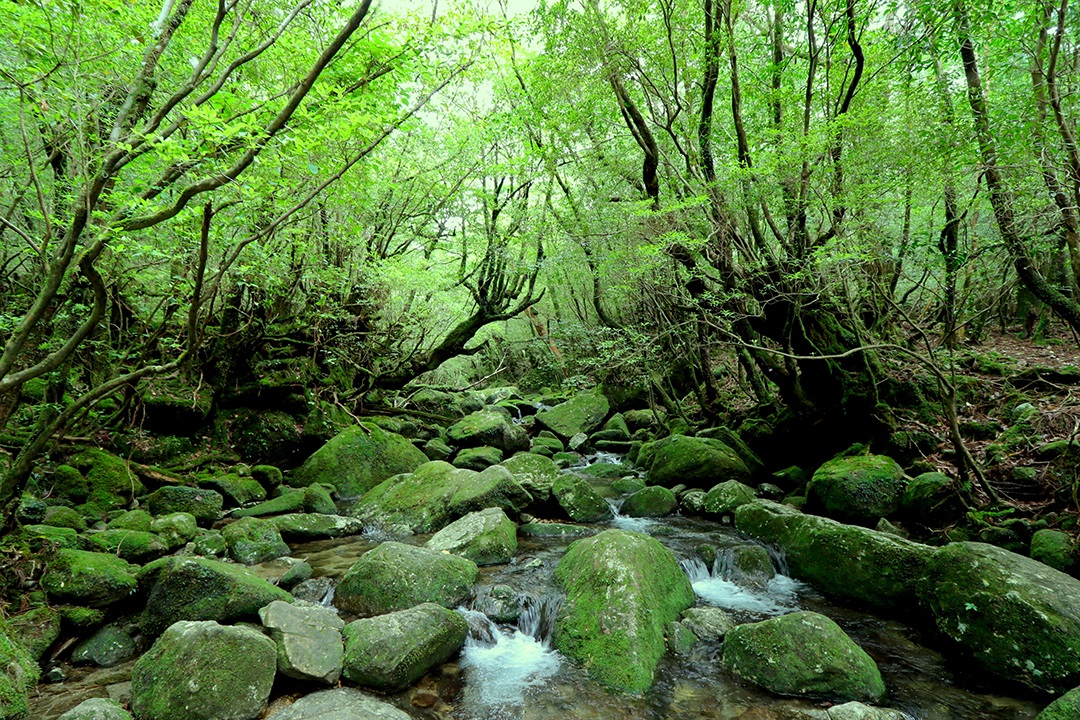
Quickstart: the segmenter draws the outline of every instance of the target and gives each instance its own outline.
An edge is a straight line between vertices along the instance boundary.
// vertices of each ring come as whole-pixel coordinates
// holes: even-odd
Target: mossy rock
[[[182,620],[211,620],[226,622],[256,618],[259,609],[275,600],[291,602],[292,598],[286,591],[271,584],[242,566],[205,558],[188,558],[166,557],[144,567],[140,574],[140,581],[152,587],[140,623],[143,633],[156,637],[173,623]]]
[[[317,513],[292,513],[273,517],[267,520],[275,526],[286,541],[306,541],[358,535],[363,531],[363,524],[355,518]]]
[[[504,461],[500,464],[511,472],[516,480],[532,497],[537,503],[544,503],[550,498],[552,486],[555,481],[561,474],[560,470],[550,458],[533,453],[519,453]]]
[[[811,508],[820,509],[828,516],[841,521],[870,525],[876,524],[879,518],[891,516],[899,507],[907,483],[902,468],[890,457],[874,455],[861,455],[840,458],[824,463],[814,474],[808,486],[808,500]]]
[[[140,509],[136,509],[125,512],[111,521],[107,525],[107,529],[112,530],[132,530],[144,532],[152,532],[153,516],[145,510]]]
[[[236,562],[246,565],[252,565],[288,555],[290,551],[277,528],[272,522],[255,518],[242,518],[225,526],[222,530],[222,535],[225,539],[230,557]]]
[[[185,512],[195,517],[198,524],[202,526],[210,526],[220,517],[223,505],[223,496],[214,490],[181,486],[163,486],[149,495],[147,502],[150,511],[155,517],[178,512]]]
[[[360,558],[342,578],[337,587],[334,599],[335,606],[347,612],[362,616],[375,615],[409,608],[428,601],[450,608],[456,607],[468,597],[478,576],[478,566],[473,562],[460,556],[390,541],[383,543]]]
[[[242,506],[254,502],[260,502],[266,499],[267,492],[263,485],[252,477],[241,477],[234,472],[221,476],[199,481],[199,486],[213,490],[221,494],[228,507]]]
[[[678,503],[674,493],[670,489],[657,486],[649,486],[632,493],[623,503],[620,509],[621,514],[631,517],[643,517],[647,518],[664,517],[673,513],[678,508]]]
[[[552,522],[546,522],[540,523],[534,522],[521,525],[518,529],[519,534],[531,537],[573,537],[596,534],[596,530],[586,526]]]
[[[344,627],[345,656],[343,674],[349,680],[362,686],[382,692],[396,692],[409,687],[431,669],[450,658],[461,649],[468,634],[468,623],[461,614],[432,603],[424,603],[408,609],[354,621]]]
[[[253,506],[232,511],[231,516],[236,518],[247,517],[264,517],[299,512],[304,510],[306,494],[306,489],[290,489],[279,496]]]
[[[566,590],[566,598],[556,618],[553,640],[559,650],[585,667],[591,676],[614,688],[633,693],[644,692],[651,687],[656,667],[665,650],[665,628],[695,602],[693,588],[674,555],[655,539],[639,533],[612,529],[573,543],[556,567],[555,576]]]
[[[488,446],[461,449],[457,454],[452,462],[455,467],[479,472],[487,468],[500,463],[503,458],[503,451],[497,448]]]
[[[91,534],[87,536],[90,543],[99,551],[116,555],[131,563],[142,564],[161,557],[169,552],[169,548],[158,536],[152,533],[135,530],[112,529]]]
[[[78,470],[86,478],[88,492],[86,497],[87,501],[109,508],[124,506],[136,497],[145,493],[145,488],[139,479],[129,468],[124,460],[101,449],[86,449],[70,460],[70,464]]]
[[[423,447],[423,451],[426,457],[430,460],[447,460],[452,457],[455,451],[440,437],[436,437],[427,441]]]
[[[928,472],[919,475],[908,482],[901,496],[900,515],[904,520],[927,526],[935,526],[952,522],[963,516],[965,504],[957,482],[940,472]]]
[[[424,546],[439,551],[450,552],[473,561],[478,565],[490,565],[510,562],[517,552],[517,527],[500,508],[489,508],[465,515],[439,531]]]
[[[995,546],[982,543],[956,542],[938,549],[927,565],[924,583],[920,584],[921,600],[930,610],[938,629],[971,652],[972,657],[991,672],[1043,692],[1062,693],[1074,687],[1080,679],[1080,581],[1041,563]]]
[[[51,506],[45,513],[42,524],[60,528],[68,528],[80,532],[87,530],[87,522],[77,511],[72,508],[64,506]]]
[[[1069,534],[1059,530],[1045,528],[1036,531],[1031,538],[1030,554],[1031,558],[1063,572],[1073,574],[1077,568],[1077,545],[1075,539]]]
[[[610,410],[608,401],[601,393],[589,393],[578,394],[548,410],[538,412],[535,417],[537,423],[552,432],[565,441],[580,433],[588,434],[600,428]]]
[[[710,515],[721,516],[731,515],[738,507],[756,500],[756,490],[736,480],[730,480],[713,486],[706,494],[703,505],[704,512]]]
[[[1055,700],[1049,705],[1037,716],[1036,720],[1077,720],[1080,716],[1080,687],[1071,690]]]
[[[197,521],[192,514],[184,512],[177,512],[163,515],[153,520],[150,528],[170,550],[174,550],[193,540],[198,533]]]
[[[275,642],[257,630],[241,626],[224,626],[212,621],[191,622],[183,621],[170,626],[135,665],[132,672],[131,707],[136,717],[142,720],[203,720],[209,718],[252,720],[260,715],[268,702],[277,667]]]
[[[233,446],[244,462],[275,465],[286,464],[292,459],[300,445],[301,436],[300,425],[294,417],[279,410],[264,410],[260,411],[241,411],[230,431]]]
[[[59,612],[51,607],[45,605],[32,608],[23,613],[8,618],[0,623],[0,636],[6,636],[26,650],[34,660],[40,660],[61,635],[61,617]],[[0,668],[4,664],[0,662]]]
[[[572,475],[562,475],[554,483],[552,489],[553,496],[570,519],[576,522],[600,522],[609,520],[615,515],[606,500],[597,493],[588,482]]]
[[[53,600],[97,608],[106,606],[129,597],[135,592],[137,585],[133,565],[111,554],[70,549],[61,549],[54,556],[41,580],[41,586]]]
[[[279,468],[273,465],[261,464],[251,468],[251,478],[260,483],[265,490],[269,492],[283,483],[283,473]]]
[[[427,461],[426,456],[407,439],[397,434],[389,432],[371,423],[351,427],[333,438],[313,454],[293,473],[287,482],[296,487],[305,487],[317,483],[332,484],[341,498],[358,498],[383,481],[397,474],[411,472]]]
[[[134,657],[136,653],[136,644],[132,637],[121,628],[115,625],[107,625],[79,643],[73,649],[71,657],[72,664],[86,664],[102,667],[113,667]]]
[[[682,483],[690,485],[711,485],[728,480],[749,481],[750,472],[743,460],[730,448],[718,440],[674,435],[645,445],[638,454],[638,464],[646,469],[649,483],[669,487]]]
[[[40,670],[37,663],[27,650],[9,637],[4,631],[0,628],[0,718],[7,720],[20,720],[29,714],[29,695],[35,687],[40,675]]]
[[[832,595],[865,603],[878,609],[903,610],[917,606],[916,584],[924,575],[928,564],[936,552],[935,548],[858,526],[842,524],[826,518],[805,514],[779,503],[759,500],[739,507],[735,513],[736,528],[753,538],[779,546],[784,552],[792,576],[812,582]]]
[[[876,664],[835,622],[817,613],[801,611],[756,623],[739,625],[726,633],[723,650],[723,664],[738,676],[777,694],[813,697],[836,702],[861,701],[880,703],[885,699],[886,689]]]
[[[756,476],[764,470],[764,464],[760,457],[747,445],[737,433],[725,426],[719,426],[698,431],[695,436],[718,440],[737,454],[744,463],[752,475]]]
[[[634,493],[645,488],[647,484],[639,478],[630,476],[615,479],[610,486],[612,490],[621,494]]]
[[[133,716],[117,701],[107,698],[89,698],[70,710],[59,716],[58,720],[133,720]]]
[[[530,445],[528,435],[524,429],[512,423],[509,412],[502,408],[485,408],[469,414],[448,428],[446,434],[449,441],[456,446],[466,448],[487,446],[497,448],[507,455],[520,451],[527,451]]]
[[[632,468],[621,463],[597,462],[581,468],[575,468],[573,473],[581,477],[595,479],[618,479],[633,472]]]

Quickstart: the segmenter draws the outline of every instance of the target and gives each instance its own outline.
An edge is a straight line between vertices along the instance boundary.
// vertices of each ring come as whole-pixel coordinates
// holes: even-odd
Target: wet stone
[[[319,607],[301,607],[280,601],[275,601],[259,611],[260,618],[277,646],[278,671],[287,676],[302,680],[311,680],[331,685],[336,682],[341,673],[344,654],[341,631],[345,624],[333,609]]]

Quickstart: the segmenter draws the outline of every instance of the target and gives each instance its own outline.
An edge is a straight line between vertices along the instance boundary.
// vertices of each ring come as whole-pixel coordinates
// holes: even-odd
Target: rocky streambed
[[[996,546],[965,541],[932,548],[865,525],[925,501],[927,489],[880,455],[838,460],[815,473],[801,500],[838,521],[762,499],[776,494],[785,474],[761,475],[761,462],[728,430],[701,437],[675,435],[642,445],[599,410],[583,416],[577,423],[531,437],[500,413],[481,410],[447,431],[456,465],[419,452],[407,439],[378,427],[358,426],[339,435],[287,478],[270,467],[190,485],[167,483],[140,494],[140,505],[90,529],[54,508],[19,531],[46,565],[21,611],[0,625],[0,718],[186,720],[190,718],[530,718],[752,718],[850,720],[1070,717],[1070,695],[1044,711],[1046,704],[1080,682],[1080,581],[1047,565]],[[572,440],[580,449],[606,447],[590,457],[565,452]],[[500,450],[482,463],[467,448]],[[931,483],[938,509],[949,488]],[[37,508],[26,499],[23,517]]]

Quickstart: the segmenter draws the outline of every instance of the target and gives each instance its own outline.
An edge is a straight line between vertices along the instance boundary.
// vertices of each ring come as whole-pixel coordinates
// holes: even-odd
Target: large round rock
[[[92,607],[102,607],[126,598],[135,592],[137,583],[133,572],[136,568],[112,554],[64,549],[57,552],[41,580],[41,586],[54,600]]]
[[[644,445],[639,453],[638,464],[647,469],[650,483],[670,488],[678,484],[709,487],[719,482],[728,480],[749,481],[750,471],[737,453],[719,440],[676,435]]]
[[[409,608],[422,603],[431,602],[447,607],[455,607],[467,598],[478,575],[478,566],[470,560],[439,551],[390,541],[383,543],[360,558],[346,573],[336,589],[334,603],[338,608],[360,616],[376,615]]]
[[[726,633],[723,651],[723,663],[737,675],[777,694],[816,697],[832,701],[857,701],[880,702],[885,698],[885,687],[875,662],[831,620],[823,615],[803,611],[759,622],[737,626]]]
[[[132,674],[132,690],[131,709],[138,720],[252,720],[260,715],[267,703],[276,673],[276,654],[274,642],[259,632],[243,626],[223,626],[211,621],[188,622],[183,620],[170,626],[149,651],[135,664]]]
[[[350,427],[333,438],[308,458],[292,475],[289,481],[291,485],[304,487],[317,483],[328,483],[335,487],[339,496],[347,498],[358,498],[384,480],[397,474],[411,472],[427,460],[426,456],[403,436],[385,430],[376,425],[369,423]]]
[[[453,553],[473,561],[478,565],[490,565],[510,562],[517,550],[517,527],[500,508],[490,508],[476,512],[470,513],[452,523],[438,532],[427,542],[426,548]]]
[[[411,720],[411,716],[386,702],[381,701],[353,688],[338,688],[312,693],[304,696],[286,708],[271,715],[274,720]]]
[[[681,612],[694,604],[693,589],[673,554],[653,538],[640,533],[613,529],[573,543],[556,568],[555,575],[566,589],[566,599],[556,619],[554,642],[559,650],[585,666],[590,674],[610,686],[630,692],[643,692],[652,685],[654,671],[665,650],[665,626],[679,618]]]
[[[907,483],[901,467],[893,460],[887,456],[869,455],[841,458],[826,462],[814,474],[808,487],[808,507],[841,521],[865,525],[875,525],[880,518],[892,515],[899,507]]]
[[[343,632],[345,643],[344,676],[355,683],[381,691],[390,692],[404,689],[423,676],[429,669],[446,660],[462,648],[468,633],[468,623],[461,614],[432,603],[425,603],[409,609],[355,621],[346,626]]]

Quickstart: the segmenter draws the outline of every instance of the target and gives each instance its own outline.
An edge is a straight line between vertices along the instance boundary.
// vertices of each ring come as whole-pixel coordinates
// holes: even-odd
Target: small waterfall
[[[332,607],[336,588],[336,584],[330,584],[325,594],[321,599],[319,604],[325,607]]]
[[[648,533],[649,528],[656,524],[656,519],[650,518],[640,518],[625,516],[621,514],[621,508],[626,498],[607,498],[607,502],[612,509],[613,517],[610,524],[618,529]]]
[[[687,558],[680,561],[680,565],[686,573],[697,596],[706,603],[727,610],[774,616],[781,615],[798,610],[797,597],[801,583],[783,574],[777,574],[765,581],[749,583],[743,572],[735,566],[732,550],[718,551],[712,570],[698,557]]]
[[[558,604],[557,599],[539,599],[527,593],[521,596],[523,608],[518,625],[501,628],[480,611],[459,608],[469,622],[470,632],[462,653],[461,667],[465,670],[464,704],[468,718],[514,718],[519,715],[527,694],[532,688],[543,686],[559,669],[562,657],[548,645]]]

